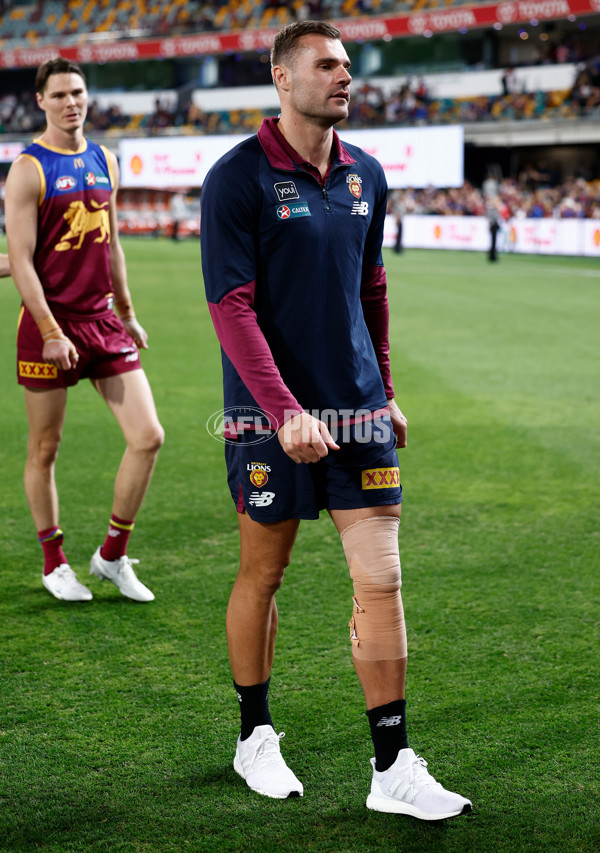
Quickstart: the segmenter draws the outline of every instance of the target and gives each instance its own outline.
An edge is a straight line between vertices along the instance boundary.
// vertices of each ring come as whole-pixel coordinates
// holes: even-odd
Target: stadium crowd
[[[337,18],[352,15],[402,13],[451,5],[445,0],[299,0],[293,3],[282,3],[277,0],[228,0],[209,4],[194,0],[118,0],[114,3],[70,0],[66,3],[42,0],[29,6],[7,0],[0,0],[0,48],[13,38],[43,42],[45,26],[55,43],[57,34],[76,33],[84,21],[86,28],[112,37],[175,34],[179,26],[197,31],[259,26],[279,26],[291,18]],[[360,128],[559,119],[566,121],[600,119],[600,53],[585,55],[576,36],[567,36],[550,42],[539,63],[579,63],[570,89],[549,91],[524,91],[511,67],[504,69],[501,94],[466,98],[440,98],[428,90],[423,77],[404,78],[394,91],[384,90],[375,77],[354,87],[349,116],[340,128]],[[85,131],[94,137],[128,135],[255,133],[263,118],[277,111],[246,109],[203,111],[188,95],[186,100],[157,99],[152,112],[127,114],[116,104],[102,109],[91,97]],[[502,180],[494,194],[502,217],[600,217],[599,187],[596,175],[582,173],[562,183],[556,174],[540,180],[532,178],[533,171]],[[397,202],[406,212],[469,215],[486,215],[486,193],[466,182],[460,189],[403,191]],[[30,92],[20,93],[0,92],[0,133],[33,136],[44,128],[44,114],[38,110]],[[468,0],[453,0],[456,6]]]
[[[579,65],[571,89],[529,92],[505,90],[501,95],[435,99],[429,94],[422,78],[409,78],[387,96],[375,79],[354,89],[348,120],[343,126],[354,128],[440,124],[460,124],[488,121],[600,118],[600,54]],[[208,133],[255,132],[265,116],[274,113],[253,108],[204,112],[191,99],[172,106],[158,99],[152,113],[126,115],[115,105],[102,109],[93,100],[89,108],[87,130],[92,132],[125,131],[130,134],[156,134],[166,131]],[[37,110],[31,95],[28,91],[21,95],[10,93],[0,96],[0,133],[36,132],[44,126],[43,112]]]
[[[530,176],[532,169],[527,167],[518,177],[507,177],[498,182],[487,179],[479,189],[467,181],[459,188],[437,189],[433,188],[393,190],[390,194],[390,212],[400,208],[404,214],[476,216],[487,216],[492,206],[504,221],[513,218],[585,218],[600,219],[600,180],[587,180],[573,177],[552,186],[544,177],[541,181],[531,181]]]
[[[279,27],[292,21],[313,18],[328,20],[367,15],[408,14],[412,12],[464,5],[472,0],[362,0],[294,0],[288,3],[277,0],[217,0],[209,3],[198,0],[120,0],[115,2],[88,0],[69,0],[65,3],[54,0],[41,0],[26,6],[14,0],[0,0],[0,42],[21,41],[28,46],[59,42],[66,44],[77,40],[83,22],[87,31],[110,38],[155,37],[201,32],[255,28]]]

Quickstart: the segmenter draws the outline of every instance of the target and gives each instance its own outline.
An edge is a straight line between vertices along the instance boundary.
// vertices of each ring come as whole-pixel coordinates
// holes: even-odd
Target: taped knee
[[[341,538],[354,588],[354,607],[350,625],[350,634],[353,655],[356,659],[369,660],[397,660],[407,656],[406,631],[401,593],[401,569],[398,544],[399,519],[393,516],[377,516],[360,520],[342,531]]]

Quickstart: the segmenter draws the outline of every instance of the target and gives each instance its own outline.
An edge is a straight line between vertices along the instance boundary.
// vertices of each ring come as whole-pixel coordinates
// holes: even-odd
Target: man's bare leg
[[[154,600],[154,595],[136,576],[126,552],[130,535],[150,482],[158,453],[164,439],[164,433],[158,419],[150,386],[142,369],[98,380],[94,383],[120,425],[126,442],[126,448],[115,479],[113,504],[108,531],[104,542],[93,555],[90,564],[90,572],[102,579],[107,579],[114,583],[126,597],[139,602],[148,602]]]
[[[143,369],[130,372],[94,381],[95,386],[111,410],[121,427],[127,446],[116,476],[114,491],[113,513],[121,518],[134,519],[141,506],[151,480],[157,456],[164,439],[164,432],[158,418],[150,386]]]
[[[240,567],[231,595],[227,612],[227,633],[230,661],[241,712],[241,730],[236,749],[234,768],[251,789],[261,794],[276,798],[303,796],[303,786],[286,764],[280,752],[279,737],[273,727],[268,706],[269,682],[273,661],[278,619],[275,595],[281,584],[285,568],[289,563],[299,524],[298,520],[289,520],[277,523],[259,524],[244,513],[238,515],[240,534]]]
[[[63,430],[66,406],[66,389],[35,389],[25,388],[25,403],[29,429],[27,456],[24,477],[25,492],[37,531],[58,526],[59,518],[59,504],[55,478],[55,465]]]
[[[69,565],[62,547],[64,538],[59,526],[59,502],[55,479],[55,465],[61,439],[65,417],[67,389],[35,389],[25,388],[25,404],[29,427],[28,449],[24,478],[25,489],[30,509],[44,554],[44,565],[42,579],[45,588],[57,599],[80,602],[92,600],[92,594],[88,588],[82,585]]]
[[[226,624],[230,662],[234,681],[240,685],[253,685],[265,682],[270,676],[273,660],[278,619],[275,595],[282,582],[285,568],[289,563],[300,521],[293,519],[276,523],[263,524],[253,521],[246,512],[238,516],[240,535],[240,567],[229,601]]]

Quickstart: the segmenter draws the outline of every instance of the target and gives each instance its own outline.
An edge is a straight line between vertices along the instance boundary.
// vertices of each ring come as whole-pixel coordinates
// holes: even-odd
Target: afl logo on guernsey
[[[358,175],[354,174],[349,174],[346,179],[348,184],[349,191],[355,198],[360,199],[362,194],[362,179]]]
[[[77,183],[76,179],[72,176],[60,176],[54,183],[54,188],[59,191],[67,191],[71,190],[76,187]]]

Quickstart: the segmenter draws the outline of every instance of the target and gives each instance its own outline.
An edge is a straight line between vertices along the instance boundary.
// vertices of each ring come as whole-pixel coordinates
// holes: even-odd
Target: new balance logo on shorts
[[[402,715],[397,715],[393,716],[387,717],[382,717],[377,724],[377,727],[387,726],[385,727],[401,725],[400,724],[402,720]]]
[[[272,504],[275,497],[275,492],[257,492],[255,491],[251,493],[249,500],[250,505],[260,507],[264,507],[268,506]]]

